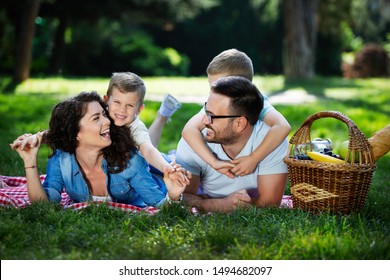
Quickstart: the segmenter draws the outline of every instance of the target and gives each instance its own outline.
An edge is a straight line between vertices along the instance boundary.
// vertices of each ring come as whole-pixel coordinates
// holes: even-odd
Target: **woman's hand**
[[[184,169],[179,164],[172,162],[171,165],[173,167],[174,171],[169,171],[167,167],[164,168],[164,181],[166,185],[168,191],[168,195],[170,199],[174,201],[178,200],[180,196],[184,191],[186,186],[189,185],[192,174]]]
[[[23,160],[25,164],[25,167],[36,165],[38,152],[42,138],[42,136],[38,133],[34,135],[30,134],[24,134],[15,139],[13,143],[10,144],[10,147],[17,152]],[[33,145],[29,144],[33,142]]]
[[[174,162],[171,162],[170,164],[165,167],[168,169],[168,173],[171,174],[171,179],[175,180],[177,184],[182,186],[186,186],[190,183],[188,178],[186,170],[183,168],[178,164]]]
[[[22,145],[31,134],[25,134],[17,138],[10,146],[13,150],[17,151],[20,156],[23,160],[26,173],[27,183],[27,189],[29,198],[32,203],[36,201],[47,201],[48,199],[46,194],[41,184],[39,177],[37,162],[37,156],[40,144],[41,144],[42,138],[41,134],[37,132],[36,137],[37,142],[34,146]]]
[[[39,148],[40,143],[41,143],[42,134],[43,133],[39,132],[35,134],[27,133],[22,135],[18,137],[15,140],[11,145],[10,143],[11,148],[15,150],[18,148],[19,148],[22,150],[36,147],[37,145]],[[41,136],[40,140],[38,137],[38,136]]]

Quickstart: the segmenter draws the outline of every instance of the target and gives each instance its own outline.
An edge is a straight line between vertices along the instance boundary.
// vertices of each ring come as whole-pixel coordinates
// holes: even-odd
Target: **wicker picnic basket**
[[[376,165],[370,145],[367,139],[354,123],[345,115],[336,111],[322,111],[312,115],[306,119],[302,125],[291,138],[289,142],[289,154],[283,159],[288,167],[291,194],[292,194],[294,208],[299,208],[309,212],[327,211],[334,213],[338,213],[347,214],[358,211],[364,206]],[[346,163],[342,164],[296,159],[293,155],[294,148],[298,145],[307,143],[311,143],[310,134],[310,130],[312,123],[316,120],[329,117],[337,119],[347,124],[349,131],[349,141],[348,154],[358,153],[359,163],[350,163],[345,159]]]

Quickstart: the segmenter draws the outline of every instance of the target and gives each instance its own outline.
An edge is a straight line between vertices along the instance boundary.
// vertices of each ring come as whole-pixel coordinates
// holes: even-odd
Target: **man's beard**
[[[214,134],[213,138],[208,138],[207,133],[204,140],[209,143],[213,143],[225,145],[230,145],[235,143],[239,136],[234,133],[230,126],[221,133],[220,131],[218,134],[217,134],[215,130],[213,130],[210,126],[206,125],[206,128],[209,130],[213,131]]]

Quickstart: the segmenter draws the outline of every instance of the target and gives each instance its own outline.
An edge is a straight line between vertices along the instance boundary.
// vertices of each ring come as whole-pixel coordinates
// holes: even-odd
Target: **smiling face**
[[[81,119],[79,123],[80,130],[77,135],[78,147],[95,147],[99,149],[102,149],[110,145],[111,145],[110,130],[110,121],[107,117],[104,110],[101,106],[96,100],[92,102],[88,103],[85,115]]]
[[[109,114],[112,119],[117,126],[129,126],[134,120],[141,111],[145,105],[139,103],[139,95],[135,92],[128,92],[124,93],[120,91],[117,87],[113,87],[110,97],[105,96],[104,98],[108,105]]]
[[[207,132],[205,136],[205,141],[212,143],[218,143],[224,145],[228,145],[234,143],[238,137],[238,136],[234,129],[234,118],[223,118],[213,119],[213,123],[210,123],[206,113],[203,118],[203,123],[207,129]],[[230,115],[228,109],[230,105],[230,100],[228,97],[218,94],[214,93],[210,93],[205,109],[208,114],[217,116],[221,115],[223,116]]]

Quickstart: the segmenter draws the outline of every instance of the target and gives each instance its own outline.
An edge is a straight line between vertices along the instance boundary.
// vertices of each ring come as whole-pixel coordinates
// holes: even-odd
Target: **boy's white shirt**
[[[164,171],[164,166],[168,166],[169,164],[159,151],[154,147],[150,138],[149,132],[145,124],[144,124],[137,116],[129,126],[130,133],[138,149],[147,162],[154,167],[159,170],[163,173]],[[142,144],[142,149],[141,147]]]
[[[146,142],[152,142],[150,138],[149,132],[146,126],[139,118],[140,117],[136,117],[133,121],[129,126],[130,132],[137,147],[139,148],[140,145]]]

